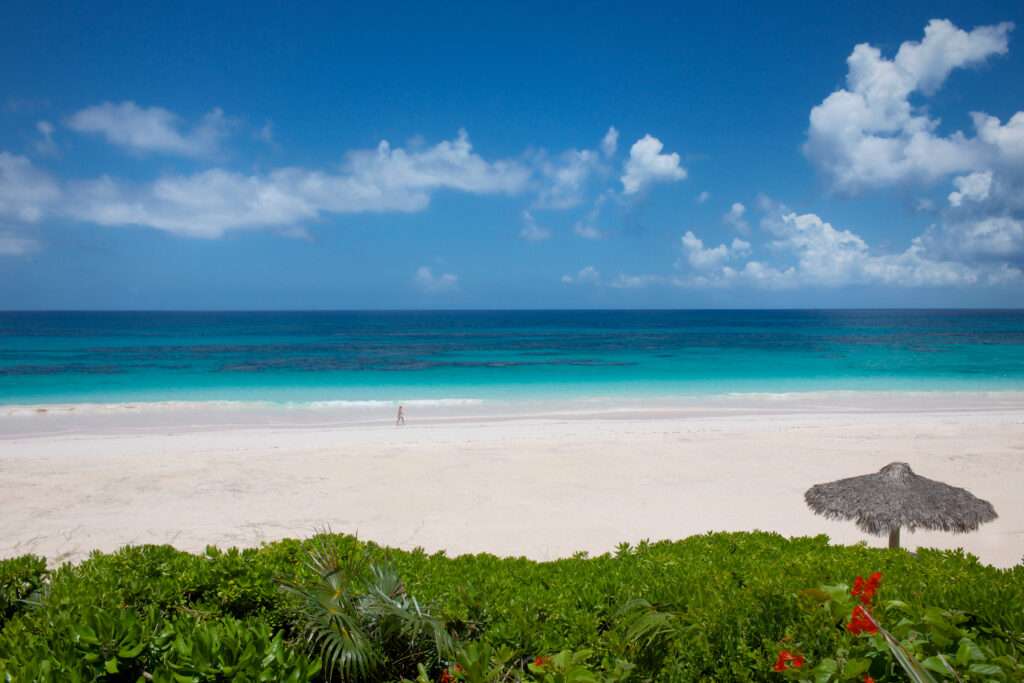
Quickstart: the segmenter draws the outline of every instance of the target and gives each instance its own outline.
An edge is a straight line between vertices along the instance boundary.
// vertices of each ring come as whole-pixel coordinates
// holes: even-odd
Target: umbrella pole
[[[900,545],[900,527],[896,527],[891,529],[889,533],[889,549],[899,549]]]

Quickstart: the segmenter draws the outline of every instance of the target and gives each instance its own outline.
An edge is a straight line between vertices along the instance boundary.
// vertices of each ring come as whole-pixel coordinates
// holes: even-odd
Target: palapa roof
[[[816,513],[832,519],[853,520],[862,531],[876,535],[882,535],[896,528],[904,527],[911,531],[920,528],[958,533],[973,531],[981,524],[995,519],[998,515],[990,503],[976,497],[964,489],[916,475],[907,463],[893,462],[875,473],[812,486],[805,494],[805,500],[809,508]]]

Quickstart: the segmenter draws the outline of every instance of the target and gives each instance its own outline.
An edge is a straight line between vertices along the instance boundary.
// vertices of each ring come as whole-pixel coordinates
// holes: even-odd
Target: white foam
[[[836,390],[796,392],[726,392],[714,394],[696,394],[654,395],[634,394],[582,396],[524,396],[513,399],[485,399],[470,397],[302,401],[234,400],[99,402],[48,404],[12,404],[0,407],[0,418],[25,418],[50,415],[71,416],[106,415],[213,414],[312,415],[316,414],[344,419],[346,415],[362,420],[375,411],[393,411],[398,405],[435,415],[530,414],[614,413],[653,410],[748,408],[775,406],[817,408],[821,405],[869,407],[876,399],[912,406],[917,400],[932,405],[969,405],[977,403],[1018,407],[1024,405],[1024,392],[1011,390],[980,391],[930,390],[889,390]]]
[[[114,402],[108,403],[92,402],[49,404],[13,404],[0,407],[0,417],[22,417],[34,415],[60,414],[64,415],[83,414],[154,413],[180,411],[237,411],[285,409],[292,410],[346,410],[377,409],[402,405],[421,408],[434,407],[444,408],[478,406],[484,405],[484,400],[476,398],[453,397],[432,399],[355,400],[293,401],[288,402],[223,400]]]

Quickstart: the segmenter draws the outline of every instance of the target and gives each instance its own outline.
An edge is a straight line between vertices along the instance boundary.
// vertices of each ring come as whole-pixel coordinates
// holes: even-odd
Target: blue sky
[[[382,308],[1019,306],[1024,287],[1024,52],[1021,3],[775,4],[770,11],[753,11],[746,4],[520,3],[375,4],[365,7],[182,4],[158,8],[100,3],[5,6],[0,17],[0,54],[7,67],[0,75],[0,309]]]

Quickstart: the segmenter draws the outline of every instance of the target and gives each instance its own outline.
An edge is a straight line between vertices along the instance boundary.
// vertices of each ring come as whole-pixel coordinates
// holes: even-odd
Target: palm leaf
[[[327,677],[335,674],[343,681],[378,679],[394,669],[430,655],[440,660],[453,658],[456,645],[441,621],[428,613],[407,591],[397,572],[390,565],[369,563],[365,556],[341,557],[325,540],[310,549],[304,563],[310,577],[306,582],[282,582],[282,589],[298,597],[298,620],[310,648],[319,651]]]
[[[862,611],[874,625],[883,637],[893,655],[911,680],[915,683],[937,683],[927,670],[917,660],[896,637],[883,627],[868,610]]]
[[[654,644],[662,638],[673,633],[677,619],[674,613],[662,611],[646,600],[640,599],[633,599],[626,602],[618,611],[616,615],[618,624],[617,628],[627,641],[639,645],[643,649]]]

